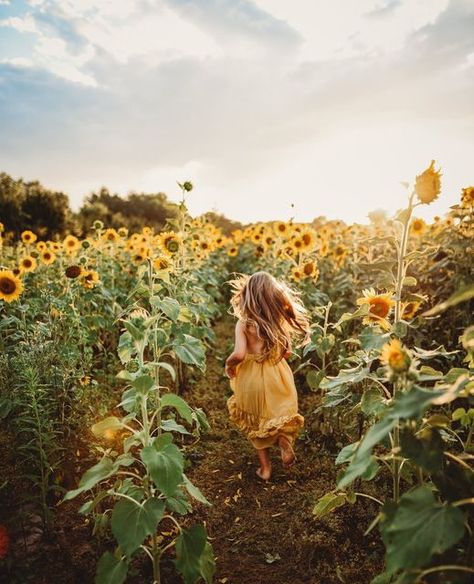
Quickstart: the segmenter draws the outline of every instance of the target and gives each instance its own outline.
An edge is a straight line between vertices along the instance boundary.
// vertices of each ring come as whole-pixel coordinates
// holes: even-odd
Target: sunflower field
[[[176,212],[161,233],[146,225],[134,232],[95,221],[87,231],[45,241],[32,230],[23,231],[19,240],[0,239],[0,502],[0,581],[11,583],[162,583],[281,584],[354,582],[358,584],[467,583],[473,581],[474,477],[474,187],[464,187],[457,204],[429,223],[417,216],[417,209],[442,196],[440,173],[433,163],[406,186],[406,207],[389,219],[374,212],[368,225],[321,219],[305,224],[289,220],[251,224],[227,233],[203,217],[191,218],[185,202],[193,195],[191,182],[180,183],[182,197]],[[311,317],[311,341],[290,357],[305,425],[296,446],[299,462],[288,471],[277,465],[268,485],[255,479],[253,449],[229,423],[225,403],[231,392],[223,364],[233,345],[233,322],[228,313],[230,291],[227,282],[236,274],[266,270],[299,291]]]

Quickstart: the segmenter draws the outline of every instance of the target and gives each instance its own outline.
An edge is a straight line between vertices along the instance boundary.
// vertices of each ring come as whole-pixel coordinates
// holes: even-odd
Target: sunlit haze
[[[240,221],[284,219],[310,220],[319,215],[366,223],[368,212],[381,207],[391,213],[405,204],[406,192],[400,181],[411,181],[435,159],[443,174],[440,199],[417,214],[428,219],[457,203],[462,187],[472,184],[474,168],[474,1],[468,0],[167,0],[0,0],[0,170],[68,193],[76,209],[85,195],[104,186],[123,195],[129,191],[166,192],[173,201],[180,197],[176,181],[191,180],[196,184],[188,200],[192,214],[214,209]]]

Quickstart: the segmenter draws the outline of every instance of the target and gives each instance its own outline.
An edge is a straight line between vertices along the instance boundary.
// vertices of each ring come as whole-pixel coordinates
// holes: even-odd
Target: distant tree
[[[163,229],[168,219],[176,216],[176,205],[168,200],[165,193],[148,194],[131,192],[125,197],[110,193],[104,186],[98,193],[93,193],[87,197],[79,212],[79,216],[83,230],[87,231],[95,220],[101,220],[106,227],[117,228],[123,226],[127,227],[130,231],[138,231],[145,225],[153,227],[157,230]]]
[[[62,236],[73,227],[73,217],[70,209],[68,196],[61,192],[52,191],[43,187],[38,181],[26,182],[21,179],[16,180],[5,173],[0,173],[0,221],[4,224],[6,232],[13,238],[18,238],[23,230],[30,229],[43,238],[52,238],[57,235]]]

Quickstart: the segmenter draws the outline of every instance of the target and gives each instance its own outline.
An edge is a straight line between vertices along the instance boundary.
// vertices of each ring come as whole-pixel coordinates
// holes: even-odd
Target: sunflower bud
[[[91,245],[89,241],[87,240],[83,240],[81,243],[82,248],[84,249],[88,249]]]
[[[193,189],[193,185],[192,182],[188,181],[185,181],[182,186],[185,191],[189,192]]]
[[[126,370],[131,373],[135,373],[139,370],[140,366],[139,361],[136,359],[132,359],[132,360],[128,362],[126,366]]]
[[[432,160],[431,164],[421,175],[417,175],[415,185],[415,192],[420,202],[424,204],[428,204],[434,201],[439,195],[441,188],[441,180],[440,182],[441,172],[434,170],[435,161]]]
[[[102,221],[98,220],[95,220],[93,224],[93,229],[98,230],[100,230],[104,228],[104,224]]]

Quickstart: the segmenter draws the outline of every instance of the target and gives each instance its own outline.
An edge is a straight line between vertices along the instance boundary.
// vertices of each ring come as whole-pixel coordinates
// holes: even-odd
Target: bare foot
[[[270,479],[271,475],[271,467],[264,469],[261,467],[257,469],[256,473],[258,477],[265,481],[267,481]]]
[[[279,443],[283,465],[286,467],[290,467],[294,464],[296,460],[296,456],[294,452],[293,448],[289,440],[284,436],[280,436]]]

